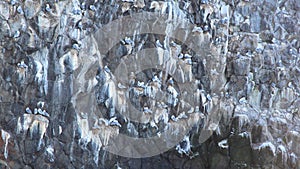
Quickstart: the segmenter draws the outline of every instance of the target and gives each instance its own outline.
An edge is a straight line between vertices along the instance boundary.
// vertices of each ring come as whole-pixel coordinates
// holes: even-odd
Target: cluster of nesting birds
[[[50,115],[46,112],[48,111],[44,110],[45,102],[39,101],[33,111],[28,107],[25,109],[25,112],[28,114],[41,115],[46,117],[50,117]]]
[[[161,91],[162,83],[162,73],[157,74],[159,75],[154,74],[151,80],[149,80],[145,85],[145,82],[141,81],[137,81],[136,85],[132,87],[132,89],[136,97],[137,96],[138,97],[142,95],[152,98],[155,98],[157,92]],[[168,99],[167,97],[168,104],[172,105],[174,107],[178,104],[178,100],[179,92],[175,89],[174,82],[173,78],[171,76],[167,81],[167,86],[166,90],[168,94]],[[151,109],[149,107],[145,106],[144,105],[143,110],[146,113],[152,113]],[[133,77],[132,81],[133,85],[135,83],[135,79]]]
[[[108,119],[100,118],[97,120],[96,121],[94,127],[99,125],[96,124],[98,123],[99,124],[104,124],[106,126],[116,126],[121,127],[121,125],[118,121],[116,117],[114,117],[110,118],[108,121]]]

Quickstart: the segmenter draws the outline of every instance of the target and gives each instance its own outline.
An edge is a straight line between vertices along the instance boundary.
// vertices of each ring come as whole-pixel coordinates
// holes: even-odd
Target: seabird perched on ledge
[[[143,112],[146,113],[152,114],[152,110],[150,109],[146,106],[143,108]]]
[[[100,125],[101,123],[105,125],[106,126],[115,126],[122,127],[120,123],[117,121],[116,117],[113,117],[109,120],[103,118],[99,118],[98,122],[99,122]]]
[[[17,12],[20,14],[24,14],[24,12],[21,6],[18,6],[17,8]]]
[[[178,153],[182,155],[183,153],[187,155],[188,156],[190,155],[191,151],[191,146],[189,138],[189,136],[185,136],[182,142],[180,142],[176,147],[176,151],[177,149]]]
[[[18,67],[24,69],[28,68],[28,66],[24,63],[23,59],[21,62],[17,64]]]
[[[180,119],[186,119],[189,117],[184,113],[186,112],[184,112],[180,113],[176,118],[173,114],[171,117],[171,121],[172,119],[175,123],[176,122]]]
[[[184,57],[184,56],[181,52],[178,56],[179,59],[183,59]]]
[[[148,9],[154,9],[155,12],[159,12],[159,10],[162,14],[166,12],[167,6],[167,2],[161,1],[152,1],[150,5],[150,8]]]
[[[36,108],[34,108],[34,113],[35,115],[38,114],[38,109]]]
[[[50,116],[44,109],[43,111],[43,115],[47,117],[51,117]]]
[[[104,69],[107,73],[111,73],[111,72],[107,65],[106,66],[105,64]]]
[[[33,114],[30,108],[28,106],[25,110],[25,112],[29,114]]]
[[[114,117],[109,120],[109,125],[114,126],[122,127],[120,123],[118,121],[116,117]]]
[[[156,39],[156,47],[164,48],[163,47],[163,46],[158,39],[157,41]]]
[[[174,83],[174,81],[172,77],[170,77],[168,81],[169,84],[173,85]]]
[[[119,85],[117,85],[119,89],[126,89],[127,87],[120,83],[117,84]]]
[[[199,27],[195,26],[192,31],[192,33],[196,32],[199,33],[203,33],[203,31],[201,27]]]
[[[37,104],[38,109],[39,108],[43,108],[45,104],[45,102],[39,101]]]

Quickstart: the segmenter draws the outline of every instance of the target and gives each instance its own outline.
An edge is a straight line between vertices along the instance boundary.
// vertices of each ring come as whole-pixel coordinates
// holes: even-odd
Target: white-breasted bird
[[[194,33],[203,33],[203,31],[201,27],[199,27],[195,26],[192,31]]]
[[[43,113],[42,109],[40,108],[37,109],[38,114],[42,115]]]
[[[34,108],[34,113],[35,115],[38,114],[38,109],[36,108]]]
[[[106,65],[105,64],[104,69],[107,73],[111,73],[111,72],[108,66]]]
[[[51,8],[49,4],[48,3],[45,5],[45,9],[47,12],[51,12]]]
[[[115,126],[122,127],[120,123],[118,121],[116,117],[114,117],[110,119],[109,122],[110,127],[111,126]]]
[[[24,69],[28,68],[28,67],[25,63],[23,59],[21,62],[17,64],[18,67]]]
[[[144,107],[143,108],[143,112],[146,113],[152,114],[152,110],[150,109],[148,109],[150,108],[146,106]]]
[[[37,108],[43,108],[45,104],[45,102],[41,101],[40,100],[37,104]]]
[[[33,114],[30,108],[28,106],[25,110],[25,112],[29,114]]]
[[[141,83],[139,80],[137,86],[145,88],[143,87],[145,87],[145,83],[142,81]]]
[[[50,116],[44,109],[41,113],[41,115],[48,117],[50,117]]]
[[[182,155],[183,153],[187,155],[188,156],[190,155],[191,151],[191,146],[189,136],[185,136],[183,140],[184,141],[181,141],[176,147],[176,151],[177,149],[178,153]]]
[[[119,89],[126,89],[127,87],[120,83],[117,84],[119,85],[117,85]]]
[[[166,11],[167,5],[167,3],[163,1],[152,1],[150,5],[150,8],[148,9],[154,9],[155,12],[159,12],[159,10],[162,14]]]
[[[181,52],[178,56],[179,59],[183,59],[184,57],[184,56]]]
[[[156,39],[156,47],[164,48],[163,47],[163,46],[158,39],[157,41]]]

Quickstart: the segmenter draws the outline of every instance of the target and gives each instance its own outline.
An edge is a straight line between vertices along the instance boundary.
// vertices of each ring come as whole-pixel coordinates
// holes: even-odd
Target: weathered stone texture
[[[148,0],[124,0],[120,1],[82,0],[49,1],[39,0],[1,0],[0,5],[0,127],[1,131],[0,144],[0,168],[117,168],[189,168],[194,169],[255,168],[283,168],[300,169],[300,24],[300,0],[213,0],[189,1],[183,0],[154,3]],[[187,127],[179,120],[190,110],[183,106],[178,112],[181,98],[197,102],[192,112],[196,114],[197,123],[188,134],[191,145],[187,151],[180,151],[184,142],[164,153],[152,157],[137,159],[118,156],[105,151],[105,147],[115,135],[122,133],[134,137],[148,137],[158,134],[168,126],[174,131],[178,126]],[[196,27],[192,28],[182,24],[181,34],[169,28],[161,28],[162,34],[140,34],[141,28],[136,27],[138,23],[128,25],[137,32],[133,36],[124,37],[106,53],[102,53],[106,46],[98,40],[107,38],[107,45],[114,40],[110,33],[94,33],[109,23],[126,16],[133,16],[144,11],[160,14],[174,14],[170,19],[185,20]],[[139,124],[122,117],[130,102],[147,114],[152,103],[156,105],[154,121],[147,115],[147,124]],[[159,70],[151,69],[129,74],[143,64],[165,65],[167,77],[161,77]],[[147,54],[139,51],[148,48],[156,48],[158,58],[142,59]],[[163,96],[162,91],[168,91],[170,95],[158,103],[148,99],[141,99],[141,95],[151,98],[154,94],[159,98]],[[207,140],[199,140],[203,128],[211,128],[215,130]],[[216,114],[218,125],[207,125],[203,119]],[[177,95],[178,85],[182,85],[190,94]],[[185,42],[172,41],[166,34],[172,36],[182,36]],[[113,73],[121,75],[120,81],[116,82]],[[126,89],[130,89],[130,99],[126,100]],[[140,54],[140,58],[128,56],[136,53]],[[167,5],[167,10],[163,10],[159,4]],[[183,43],[192,43],[193,50]],[[176,81],[171,83],[169,76],[173,76]],[[163,49],[169,49],[168,54],[164,53]],[[176,21],[170,23],[178,26]],[[139,21],[147,20],[146,16]],[[92,97],[88,94],[95,92]],[[105,117],[99,118],[102,113]]]

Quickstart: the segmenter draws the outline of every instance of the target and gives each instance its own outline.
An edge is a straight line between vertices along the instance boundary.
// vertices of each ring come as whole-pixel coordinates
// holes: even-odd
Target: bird
[[[81,48],[79,44],[78,43],[74,43],[72,46],[72,48],[78,50],[78,52]]]
[[[34,108],[34,113],[35,115],[38,114],[38,109],[36,108]]]
[[[122,42],[122,44],[126,47],[127,51],[127,55],[131,54],[134,46],[134,41],[129,38],[130,37],[125,37],[125,39],[120,41]]]
[[[243,98],[239,99],[239,103],[242,104],[248,103],[247,102],[247,101],[245,97],[241,97]]]
[[[160,108],[165,108],[163,109],[168,108],[168,105],[163,102],[158,102],[158,105],[156,105]]]
[[[92,129],[101,129],[99,125],[97,124],[99,124],[98,119],[94,118],[95,121],[93,125]]]
[[[16,4],[16,0],[11,0],[10,3],[10,4],[14,6]]]
[[[20,68],[26,69],[27,67],[28,69],[28,67],[23,60],[21,62],[16,65]]]
[[[137,86],[145,88],[143,87],[145,87],[145,83],[142,81],[141,83],[139,80]]]
[[[80,8],[83,10],[87,9],[86,8],[86,4],[87,3],[83,2],[80,4]]]
[[[127,44],[134,44],[134,41],[129,38],[130,37],[125,37],[124,42]]]
[[[185,55],[184,53],[184,62],[187,64],[191,65],[193,63],[192,60],[192,55],[186,53]]]
[[[110,119],[109,122],[110,127],[111,126],[115,126],[122,127],[121,125],[116,118],[117,117],[114,117]]]
[[[167,7],[166,3],[163,1],[152,1],[150,5],[150,8],[148,9],[154,9],[155,12],[159,12],[160,11],[162,13],[164,13]]]
[[[111,72],[108,66],[106,65],[105,64],[104,69],[107,73],[111,73]]]
[[[175,88],[171,85],[168,85],[167,90],[168,93],[170,94],[168,99],[168,103],[174,106],[174,107],[176,106],[178,102],[178,98],[177,98],[179,94],[178,93]]]
[[[25,110],[25,112],[29,114],[33,114],[30,108],[28,106]]]
[[[178,45],[173,41],[171,41],[170,44],[170,46],[174,47]]]
[[[146,106],[143,108],[143,112],[146,113],[152,114],[152,110],[150,109]]]
[[[207,94],[206,98],[207,98],[209,102],[210,100],[211,102],[212,98],[210,94]]]
[[[150,127],[155,128],[157,131],[158,129],[158,128],[155,122],[153,121],[154,120],[150,121]]]
[[[202,5],[203,4],[207,4],[208,2],[208,0],[201,0]]]
[[[179,59],[183,59],[184,57],[184,56],[181,52],[178,56]]]
[[[192,56],[191,55],[186,53],[185,55],[184,53],[184,58],[192,58]]]
[[[200,10],[204,11],[203,12],[203,20],[205,24],[206,22],[206,21],[211,14],[212,14],[214,10],[212,6],[208,4],[204,4],[200,5]]]
[[[200,109],[199,106],[196,106],[195,109],[195,113],[200,113]]]
[[[157,75],[154,75],[152,79],[153,82],[160,82],[160,80]]]
[[[186,119],[189,117],[184,113],[186,112],[184,112],[180,113],[176,118],[173,114],[172,116],[174,116],[172,120],[174,121],[174,120],[178,121],[180,119]],[[171,116],[171,118],[172,118],[172,117]]]
[[[131,4],[132,3],[128,2],[124,1],[126,2],[122,2],[121,7],[122,13],[124,13],[130,10]]]
[[[171,119],[172,121],[177,122],[179,120],[173,115],[172,114]]]
[[[99,82],[105,83],[103,82],[107,81],[107,77],[105,72],[101,70],[103,69],[99,68],[97,71],[96,80]]]
[[[172,77],[170,77],[168,81],[168,82],[170,85],[174,85],[174,81]]]
[[[109,120],[103,118],[99,118],[98,123],[100,124],[104,124],[105,126],[109,126]]]
[[[45,9],[47,12],[51,12],[51,8],[49,4],[47,2]]]
[[[191,108],[187,113],[189,114],[194,112],[194,108],[192,106]]]
[[[17,64],[17,68],[18,66],[17,71],[19,73],[20,77],[22,77],[23,80],[26,76],[26,71],[28,67],[24,62],[23,59],[21,62]]]
[[[122,169],[119,165],[118,161],[117,164],[115,164],[116,169]]]
[[[39,101],[37,104],[38,109],[39,108],[43,108],[45,104],[45,102]]]
[[[83,28],[83,26],[82,21],[79,21],[77,25],[78,28],[82,30]]]
[[[95,6],[94,5],[90,5],[89,8],[90,10],[95,11],[97,10]]]
[[[199,27],[195,26],[192,31],[192,33],[196,33],[195,32],[199,33],[203,33],[203,31],[201,27]]]
[[[209,32],[209,27],[210,26],[206,25],[203,27],[203,31],[207,32],[208,30]]]
[[[19,14],[23,14],[24,13],[22,7],[20,6],[17,7],[17,11]]]
[[[87,119],[88,117],[87,113],[80,112],[80,117],[83,119]]]
[[[118,88],[122,89],[126,89],[126,86],[122,85],[124,84],[118,83],[117,87],[118,85]]]
[[[191,64],[193,63],[191,58],[184,58],[184,62],[189,65],[193,65]]]
[[[187,155],[189,155],[191,152],[191,146],[189,138],[189,136],[185,136],[182,142],[180,142],[176,147],[176,151],[177,149],[178,153],[182,155],[183,153]]]
[[[163,46],[158,39],[157,41],[156,39],[156,47],[164,48],[163,47]]]
[[[177,98],[178,94],[178,93],[174,87],[172,85],[168,85],[167,91],[175,98]]]
[[[144,0],[135,0],[134,3],[134,7],[139,8],[144,8],[145,7],[145,3]]]
[[[40,108],[37,109],[38,114],[42,115],[43,113],[42,109]]]
[[[50,116],[44,109],[41,113],[41,115],[48,117],[50,117]]]

